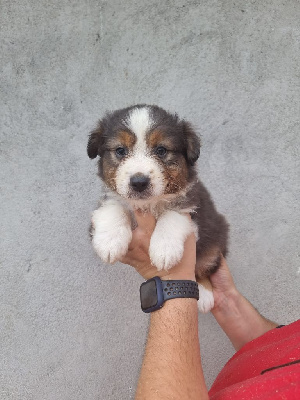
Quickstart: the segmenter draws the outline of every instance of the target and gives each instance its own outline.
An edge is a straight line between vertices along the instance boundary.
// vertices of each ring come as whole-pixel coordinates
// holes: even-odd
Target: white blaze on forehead
[[[146,135],[150,130],[154,123],[151,117],[149,107],[143,107],[139,108],[135,108],[129,112],[129,114],[124,123],[136,137],[136,142],[134,146],[133,151],[125,161],[118,167],[116,175],[116,182],[117,192],[124,197],[129,197],[132,190],[130,183],[130,178],[134,175],[138,173],[142,174],[150,178],[150,191],[149,198],[162,195],[164,190],[165,183],[163,173],[161,167],[155,158],[151,157],[147,148]]]
[[[135,135],[137,138],[137,140],[134,151],[139,151],[146,152],[146,134],[152,126],[153,122],[150,115],[149,110],[146,106],[142,108],[136,108],[131,111],[128,117],[125,122],[127,126]]]

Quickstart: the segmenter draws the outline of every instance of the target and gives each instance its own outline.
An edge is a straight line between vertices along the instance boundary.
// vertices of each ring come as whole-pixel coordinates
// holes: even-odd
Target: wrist
[[[186,310],[193,310],[194,306],[197,314],[198,314],[198,312],[197,299],[193,298],[177,298],[165,302],[163,306],[158,310],[154,311],[156,312],[151,313],[151,318],[155,318],[161,316],[165,314],[169,314],[175,312],[177,316],[178,315],[178,311],[182,309],[186,314]]]
[[[196,281],[195,274],[194,270],[192,272],[184,270],[182,271],[173,271],[173,269],[169,271],[165,271],[165,270],[158,271],[157,269],[149,268],[149,269],[144,271],[138,270],[136,271],[146,280],[153,278],[154,276],[158,276],[162,280],[189,280]]]
[[[184,279],[177,279],[180,276],[175,275],[176,279],[163,279],[157,276],[152,278],[141,284],[140,289],[140,293],[141,307],[143,312],[147,313],[151,312],[156,311],[162,308],[166,302],[182,299],[192,299],[199,300],[199,293],[198,284],[194,280]],[[170,276],[167,277],[171,278]]]
[[[161,277],[161,280],[187,280],[196,281],[195,274],[195,273],[183,271],[181,271],[179,272],[167,274],[166,275]]]
[[[225,292],[216,294],[214,290],[214,295],[215,299],[218,298],[215,302],[214,308],[211,310],[214,315],[217,314],[221,315],[224,314],[228,315],[230,312],[235,310],[235,313],[238,309],[238,306],[243,296],[240,293],[236,288],[237,287],[233,287],[233,288]]]

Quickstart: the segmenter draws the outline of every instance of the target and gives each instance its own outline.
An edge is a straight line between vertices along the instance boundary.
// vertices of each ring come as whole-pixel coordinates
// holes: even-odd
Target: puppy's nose
[[[147,187],[149,185],[150,179],[149,177],[140,173],[137,173],[130,178],[130,183],[132,187],[135,191],[140,192],[144,191]]]

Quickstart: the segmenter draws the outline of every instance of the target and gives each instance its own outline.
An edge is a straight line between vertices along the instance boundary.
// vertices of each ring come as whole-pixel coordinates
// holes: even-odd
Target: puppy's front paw
[[[198,308],[200,312],[205,313],[209,312],[213,307],[214,305],[214,301],[213,292],[210,290],[206,289],[203,285],[199,284],[198,285],[199,289],[199,293]]]
[[[130,224],[127,216],[122,209],[115,207],[114,209],[107,207],[102,207],[94,212],[92,217],[93,233],[93,238],[92,240],[93,246],[96,252],[103,261],[107,263],[113,263],[117,261],[127,253],[129,244],[132,238],[132,233]]]
[[[149,250],[150,259],[159,271],[163,269],[168,270],[178,263],[182,259],[184,248],[184,242],[188,235],[195,230],[194,226],[188,217],[175,211],[167,210],[158,220],[156,226],[151,238]]]
[[[178,263],[181,259],[183,255],[184,245],[183,239],[175,241],[170,236],[169,238],[161,236],[160,232],[155,230],[151,238],[149,249],[149,253],[152,264],[155,265],[158,270],[162,270],[163,269],[168,270]]]

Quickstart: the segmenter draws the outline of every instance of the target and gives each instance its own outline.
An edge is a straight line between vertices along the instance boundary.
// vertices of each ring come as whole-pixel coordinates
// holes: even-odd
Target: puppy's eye
[[[116,155],[119,157],[125,157],[123,156],[127,155],[127,151],[126,148],[120,147],[118,147],[115,151]]]
[[[161,146],[160,146],[156,148],[155,153],[156,155],[160,157],[164,157],[166,155],[167,151],[167,149],[165,147]]]

